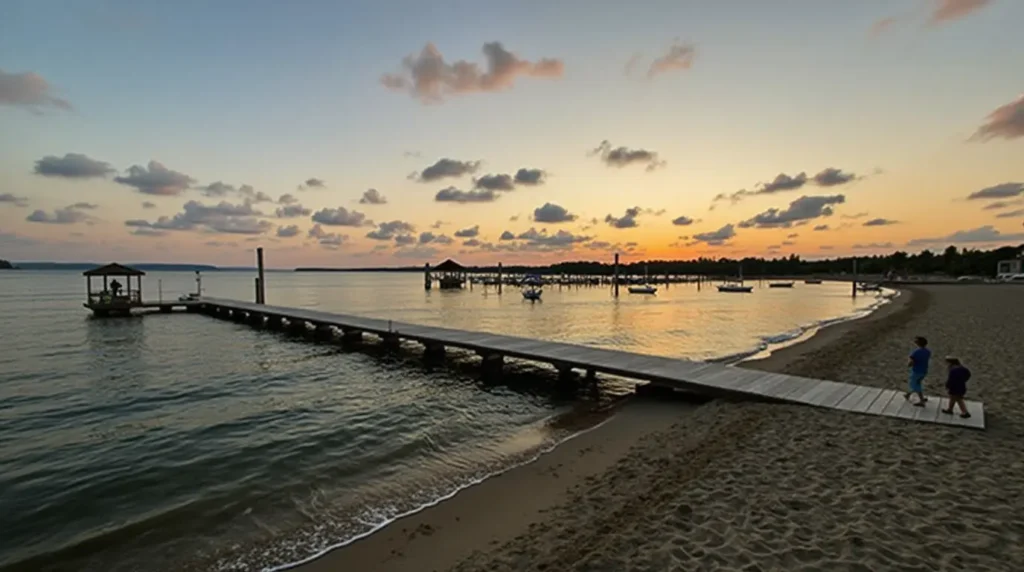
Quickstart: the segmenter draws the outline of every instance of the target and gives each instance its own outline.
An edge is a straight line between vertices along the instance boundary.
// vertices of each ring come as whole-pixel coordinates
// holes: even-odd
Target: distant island
[[[13,265],[13,264],[6,260],[2,259],[0,259],[0,270],[14,269],[18,268]]]
[[[27,270],[49,270],[84,271],[101,266],[104,264],[89,262],[75,262],[71,263],[53,262],[18,262],[17,268]],[[125,265],[145,271],[217,271],[222,269],[215,266],[209,265],[183,264],[155,263],[129,263]],[[4,268],[1,263],[0,268]],[[0,261],[9,264],[5,261]]]

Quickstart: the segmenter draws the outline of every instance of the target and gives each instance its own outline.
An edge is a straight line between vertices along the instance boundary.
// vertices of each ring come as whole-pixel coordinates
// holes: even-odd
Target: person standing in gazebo
[[[122,286],[118,280],[114,279],[110,284],[111,293],[114,298],[117,298],[122,288]]]

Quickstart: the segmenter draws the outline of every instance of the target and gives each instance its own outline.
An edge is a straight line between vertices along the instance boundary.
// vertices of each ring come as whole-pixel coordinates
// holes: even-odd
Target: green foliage
[[[2,259],[0,259],[0,269],[13,269],[14,267],[9,261]]]

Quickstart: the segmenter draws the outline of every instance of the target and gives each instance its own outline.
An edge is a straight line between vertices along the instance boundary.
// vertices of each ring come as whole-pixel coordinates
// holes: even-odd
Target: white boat
[[[629,286],[628,289],[629,293],[636,294],[656,294],[657,288],[648,283],[648,270],[645,264],[645,276],[643,285]]]
[[[859,290],[864,292],[881,291],[881,285],[879,284],[862,283],[857,286]]]
[[[523,289],[522,292],[524,299],[532,301],[540,301],[542,294],[542,281],[540,277],[535,275],[529,275],[524,278],[522,282]]]
[[[751,286],[747,286],[743,284],[742,265],[739,269],[738,281],[726,283],[717,286],[718,292],[733,293],[751,293],[754,288]]]

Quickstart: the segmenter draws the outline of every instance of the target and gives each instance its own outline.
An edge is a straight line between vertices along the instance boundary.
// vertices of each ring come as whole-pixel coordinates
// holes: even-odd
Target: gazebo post
[[[103,288],[105,292],[109,291],[108,284],[107,276],[105,274],[103,277]]]

